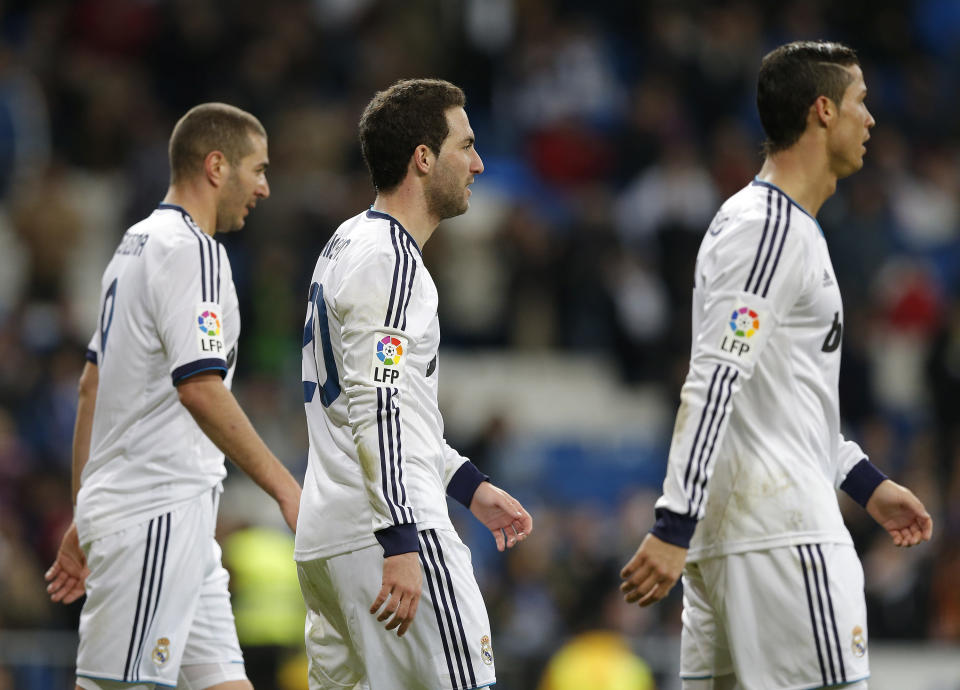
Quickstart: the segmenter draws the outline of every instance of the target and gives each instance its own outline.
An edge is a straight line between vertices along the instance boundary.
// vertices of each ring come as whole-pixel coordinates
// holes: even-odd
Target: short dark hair
[[[763,150],[767,155],[787,149],[799,140],[806,128],[809,109],[819,96],[826,96],[839,106],[852,78],[845,68],[860,63],[854,49],[836,42],[820,41],[797,41],[778,47],[763,58],[758,79],[757,103],[760,120],[767,137]]]
[[[359,135],[363,157],[369,170],[373,184],[378,192],[387,192],[397,187],[405,178],[410,158],[419,145],[426,144],[435,154],[439,152],[449,132],[445,111],[455,107],[464,107],[466,100],[464,92],[452,83],[437,79],[408,79],[399,81],[387,89],[376,93],[362,114],[359,125]]]
[[[255,116],[234,106],[222,103],[204,103],[191,108],[175,125],[169,143],[169,158],[171,174],[171,184],[177,184],[200,172],[205,158],[212,151],[221,151],[231,165],[236,165],[243,157],[253,152],[253,145],[249,138],[251,134],[267,137],[264,127]]]

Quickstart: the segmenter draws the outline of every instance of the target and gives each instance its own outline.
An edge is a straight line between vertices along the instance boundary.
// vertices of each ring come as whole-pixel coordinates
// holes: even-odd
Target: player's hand
[[[909,547],[930,539],[932,535],[933,521],[922,502],[907,488],[887,479],[880,483],[866,504],[866,510],[891,536],[895,545],[899,547]]]
[[[681,575],[686,559],[687,549],[663,541],[652,534],[647,535],[635,554],[621,571],[621,576],[625,581],[619,586],[627,603],[637,603],[644,608],[666,597]]]
[[[77,530],[75,523],[71,523],[63,538],[54,562],[45,574],[45,579],[48,583],[47,591],[52,601],[67,604],[71,604],[85,594],[85,580],[90,571],[87,565],[86,556],[80,547]]]
[[[369,610],[371,614],[375,614],[383,607],[376,619],[381,622],[389,620],[386,625],[387,630],[397,629],[397,635],[402,637],[412,623],[416,614],[422,590],[422,573],[418,552],[410,552],[384,558],[382,586],[378,595]]]
[[[518,501],[501,489],[485,481],[478,486],[470,503],[470,510],[493,534],[498,550],[502,552],[527,538],[532,531],[532,518]]]

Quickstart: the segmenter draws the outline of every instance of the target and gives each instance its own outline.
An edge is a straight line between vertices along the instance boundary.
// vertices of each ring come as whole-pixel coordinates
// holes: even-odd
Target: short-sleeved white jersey
[[[857,445],[841,437],[838,392],[843,312],[841,297],[823,234],[818,222],[776,186],[755,180],[721,206],[704,237],[696,263],[691,362],[682,392],[654,534],[680,544],[694,529],[687,560],[800,543],[851,543],[837,503],[836,490],[864,455]]]
[[[218,371],[231,385],[240,326],[238,304],[228,257],[220,244],[201,230],[183,208],[162,203],[151,215],[127,230],[103,275],[99,324],[89,344],[87,358],[97,365],[99,376],[89,458],[82,473],[75,518],[81,539],[87,541],[170,511],[172,507],[214,487],[225,475],[224,456],[204,434],[178,398],[176,383],[200,371]]]
[[[318,258],[309,293],[303,341],[303,383],[309,438],[309,454],[296,535],[295,559],[303,561],[344,553],[376,543],[375,531],[387,554],[399,535],[416,550],[416,530],[452,528],[446,504],[448,485],[466,460],[446,444],[437,399],[439,329],[437,290],[412,236],[391,215],[369,210],[342,223]]]

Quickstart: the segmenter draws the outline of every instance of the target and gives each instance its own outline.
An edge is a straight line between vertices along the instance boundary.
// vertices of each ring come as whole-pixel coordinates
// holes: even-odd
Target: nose
[[[480,156],[479,153],[474,150],[474,156],[471,165],[470,171],[474,174],[481,174],[484,170],[484,165]]]
[[[875,119],[872,115],[868,109],[867,114],[867,118],[866,125],[868,129],[874,127],[876,123]]]
[[[269,184],[265,175],[264,175],[255,190],[255,193],[258,198],[265,199],[269,197],[270,191]]]

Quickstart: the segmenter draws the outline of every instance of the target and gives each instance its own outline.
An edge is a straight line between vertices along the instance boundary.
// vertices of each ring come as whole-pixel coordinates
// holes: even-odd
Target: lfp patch
[[[203,302],[198,305],[195,321],[199,354],[204,357],[214,357],[222,359],[226,354],[224,345],[221,306],[215,303]]]
[[[735,336],[750,338],[759,330],[760,326],[759,316],[757,312],[744,306],[733,311],[729,325]]]
[[[749,302],[739,296],[730,306],[723,307],[725,314],[725,325],[716,324],[722,329],[717,345],[720,350],[728,356],[746,364],[753,362],[761,351],[772,329],[768,314],[756,300]],[[721,319],[718,313],[715,318]]]
[[[392,334],[379,332],[374,335],[375,340],[373,352],[371,375],[374,385],[379,386],[396,386],[400,382],[405,362],[409,355],[405,338]]]

